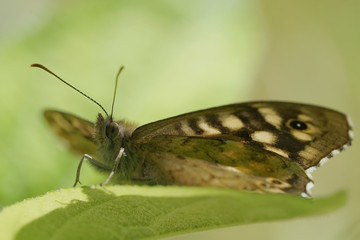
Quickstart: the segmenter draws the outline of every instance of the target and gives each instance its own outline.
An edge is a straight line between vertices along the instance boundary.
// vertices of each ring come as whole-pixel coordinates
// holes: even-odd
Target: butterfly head
[[[118,123],[113,121],[112,117],[108,117],[104,118],[104,116],[100,113],[99,112],[95,126],[95,132],[94,136],[96,141],[99,142],[105,142],[114,143],[118,141],[119,139],[121,143],[121,134],[120,127]]]
[[[120,148],[123,144],[124,139],[126,139],[130,137],[135,128],[134,124],[130,124],[125,121],[113,121],[112,116],[106,117],[106,118],[100,113],[99,112],[95,126],[95,130],[94,135],[95,141],[101,144],[107,146],[105,145],[113,146],[115,145]]]
[[[106,131],[105,129],[106,136],[107,138],[112,139],[119,135],[119,127],[118,123],[114,122],[111,118],[107,119],[108,120],[109,120],[107,124],[106,122]]]

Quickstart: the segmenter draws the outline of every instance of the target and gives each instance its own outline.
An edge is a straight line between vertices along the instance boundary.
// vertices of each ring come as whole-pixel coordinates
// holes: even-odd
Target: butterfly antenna
[[[42,69],[46,71],[54,76],[64,83],[78,92],[96,104],[102,109],[107,116],[108,117],[109,117],[108,113],[106,111],[102,106],[102,105],[92,98],[78,89],[73,86],[64,80],[54,73],[44,66],[40,64],[36,63],[35,64],[31,64],[31,67],[37,67]]]
[[[112,118],[113,114],[114,104],[117,90],[118,80],[120,74],[124,68],[124,66],[121,66],[118,71],[117,76],[116,74],[115,85],[113,99],[112,104],[110,117]]]

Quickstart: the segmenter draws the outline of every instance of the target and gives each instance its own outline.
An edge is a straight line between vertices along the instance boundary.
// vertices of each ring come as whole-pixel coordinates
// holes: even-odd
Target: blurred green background
[[[360,99],[360,56],[359,1],[276,1],[232,0],[216,1],[194,0],[177,1],[173,0],[81,1],[35,1],[0,1],[0,101],[1,117],[0,132],[1,136],[0,153],[0,207],[59,188],[72,186],[79,157],[69,153],[46,124],[41,112],[48,107],[73,113],[93,121],[100,110],[97,106],[43,71],[29,67],[31,63],[42,63],[71,83],[103,104],[106,109],[110,109],[115,75],[120,65],[125,65],[126,70],[121,74],[114,117],[127,119],[142,124],[190,111],[237,102],[255,100],[282,100],[318,104],[345,112],[352,117],[355,127],[360,125],[359,103]],[[360,178],[359,147],[356,138],[353,146],[327,163],[313,174],[316,185],[313,191],[314,197],[329,194],[341,189],[347,189],[349,193],[349,203],[339,211],[323,216],[286,221],[239,226],[174,237],[168,239],[237,239],[241,237],[245,239],[355,239],[360,236]],[[86,166],[82,174],[82,182],[88,184],[100,182],[105,178]]]

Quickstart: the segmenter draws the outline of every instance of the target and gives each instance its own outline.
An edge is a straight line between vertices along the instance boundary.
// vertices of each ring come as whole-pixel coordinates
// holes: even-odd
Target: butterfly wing
[[[310,169],[320,164],[350,144],[352,136],[352,130],[351,125],[346,115],[329,109],[316,106],[302,104],[281,102],[248,102],[207,109],[177,116],[145,125],[136,129],[132,136],[132,140],[141,144],[150,141],[156,136],[162,135],[185,136],[193,136],[205,138],[228,140],[248,144],[255,147],[260,151],[262,149],[275,153],[289,160],[294,161],[301,165],[305,169]]]
[[[71,114],[61,112],[52,110],[46,110],[43,115],[50,125],[60,137],[60,138],[64,140],[71,150],[81,154],[88,154],[96,158],[97,154],[97,148],[94,141],[93,142],[94,125],[92,122],[85,120]]]
[[[148,175],[147,178],[156,179],[156,183],[161,184],[189,185],[223,187],[260,192],[285,193],[308,195],[308,188],[313,183],[298,164],[272,152],[260,149],[251,145],[230,140],[212,139],[197,137],[169,136],[163,135],[155,137],[150,141],[142,146],[141,151],[145,160],[143,172]]]

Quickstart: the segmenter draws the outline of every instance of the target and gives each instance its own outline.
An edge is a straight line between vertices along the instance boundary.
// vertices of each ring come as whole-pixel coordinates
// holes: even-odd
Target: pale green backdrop
[[[131,1],[35,1],[0,1],[0,80],[1,139],[0,150],[0,206],[4,206],[26,198],[40,195],[50,190],[72,185],[79,157],[69,153],[53,134],[42,118],[42,111],[46,108],[53,108],[77,114],[92,121],[101,109],[43,71],[28,67],[35,62],[42,63],[110,109],[115,74],[121,64],[127,68],[121,75],[114,117],[123,118],[142,124],[189,111],[237,102],[255,100],[287,100],[322,105],[348,113],[353,119],[355,126],[359,126],[360,76],[359,60],[360,54],[359,4],[355,1],[236,1],[174,0],[152,1],[139,0]],[[314,197],[328,194],[346,188],[349,194],[348,204],[340,210],[323,216],[271,223],[266,223],[227,228],[175,237],[170,239],[300,239],[355,239],[360,236],[360,178],[359,147],[356,140],[353,146],[314,173],[315,182]],[[88,166],[84,169],[82,181],[87,184],[101,182],[104,177],[93,172]]]

